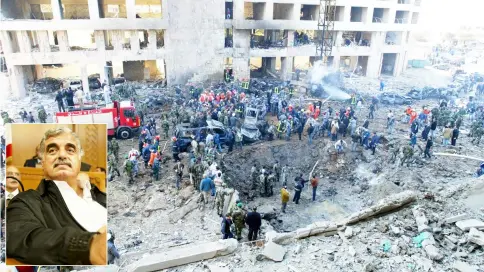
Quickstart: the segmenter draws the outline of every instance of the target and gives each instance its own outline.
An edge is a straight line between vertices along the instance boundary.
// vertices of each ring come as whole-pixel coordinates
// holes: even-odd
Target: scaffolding
[[[336,7],[336,0],[320,0],[319,11],[318,27],[318,31],[321,31],[321,36],[319,41],[316,45],[316,54],[325,64],[330,56],[332,51],[334,34],[334,26]]]

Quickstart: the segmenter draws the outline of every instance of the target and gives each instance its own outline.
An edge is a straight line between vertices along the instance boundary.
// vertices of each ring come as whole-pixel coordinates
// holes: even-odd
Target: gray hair
[[[50,138],[53,137],[66,133],[72,135],[76,140],[79,152],[79,157],[81,157],[84,155],[84,151],[82,147],[80,139],[76,133],[75,133],[70,129],[66,127],[58,127],[60,128],[51,129],[47,130],[44,135],[40,143],[39,148],[39,157],[42,158],[45,151],[45,141]]]

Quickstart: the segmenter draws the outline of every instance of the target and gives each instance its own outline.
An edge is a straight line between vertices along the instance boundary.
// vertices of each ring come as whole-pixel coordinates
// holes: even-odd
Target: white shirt
[[[15,190],[14,191],[10,193],[11,192],[6,191],[7,195],[7,199],[9,200],[16,196],[19,192],[19,190],[17,189]]]
[[[86,181],[79,181],[84,184],[80,184],[83,189],[83,198],[79,197],[73,188],[65,181],[54,181],[60,192],[66,204],[68,209],[76,221],[85,229],[90,232],[96,232],[103,226],[107,225],[107,211],[108,210],[92,199],[90,182],[85,180]]]

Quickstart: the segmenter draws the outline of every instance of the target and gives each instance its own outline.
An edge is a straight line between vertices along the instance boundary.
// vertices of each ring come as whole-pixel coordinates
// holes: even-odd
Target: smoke
[[[319,86],[323,88],[326,93],[330,96],[330,100],[347,100],[351,98],[351,96],[342,90],[340,87],[342,84],[340,77],[339,71],[330,68],[323,64],[322,61],[317,61],[309,71],[308,77],[310,80],[310,82],[313,86],[313,91],[319,87]]]

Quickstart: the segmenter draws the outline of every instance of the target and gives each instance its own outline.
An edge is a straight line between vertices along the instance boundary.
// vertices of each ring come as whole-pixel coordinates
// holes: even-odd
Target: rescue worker
[[[222,239],[227,239],[232,238],[234,237],[232,232],[231,227],[233,223],[231,216],[227,213],[225,217],[222,218],[221,229],[221,231],[223,235]]]
[[[281,177],[280,179],[281,181],[283,186],[286,186],[287,182],[288,173],[289,169],[289,165],[286,164],[286,165],[282,167],[281,173]]]
[[[216,191],[215,199],[216,201],[217,214],[221,217],[222,217],[225,203],[226,196],[230,196],[229,197],[234,193],[234,190],[227,187],[226,183],[222,183],[222,187],[221,189]]]
[[[245,219],[246,215],[242,208],[244,206],[243,205],[240,201],[236,206],[235,210],[232,212],[231,216],[233,220],[235,227],[236,236],[237,240],[241,240],[242,238],[242,231],[245,226]]]
[[[169,123],[167,119],[165,118],[167,117],[165,117],[162,122],[162,126],[164,133],[164,139],[167,139],[168,137],[169,127]]]
[[[430,137],[427,141],[424,153],[424,158],[428,157],[429,159],[431,158],[430,151],[433,145],[432,137],[431,139]]]
[[[108,156],[108,172],[110,176],[110,180],[112,180],[114,178],[114,174],[117,173],[118,177],[121,176],[116,164],[117,161],[112,153],[111,152]]]
[[[113,153],[116,160],[117,161],[118,161],[119,151],[119,145],[116,139],[114,137],[111,141],[112,155]]]
[[[299,204],[299,200],[300,200],[301,193],[303,186],[300,181],[295,184],[295,192],[293,200],[294,203],[295,201],[295,204]]]
[[[133,176],[133,161],[131,161],[127,154],[126,159],[123,166],[124,170],[124,171],[127,175],[129,179],[129,182],[128,182],[130,185],[133,184],[134,181]]]
[[[263,197],[267,196],[266,180],[266,176],[265,173],[261,173],[259,176],[259,190],[261,197]]]
[[[267,193],[269,197],[273,195],[273,188],[276,181],[276,175],[271,171],[269,171],[269,174],[267,178],[267,184],[266,182],[267,189]]]
[[[289,201],[290,195],[287,189],[287,186],[283,186],[283,188],[281,190],[281,200],[282,206],[281,210],[284,214],[285,213],[288,201]]]
[[[137,177],[139,169],[138,165],[138,161],[137,159],[140,155],[140,153],[136,150],[134,148],[130,151],[129,156],[129,160],[131,161],[132,165],[132,166],[134,177]]]
[[[273,173],[275,173],[276,178],[276,182],[278,182],[279,184],[281,172],[280,164],[279,166],[278,160],[277,162],[276,160],[273,166]]]
[[[201,162],[201,158],[197,158],[197,162],[195,164],[193,168],[194,177],[193,178],[194,186],[196,190],[199,190],[200,186],[200,183],[202,179],[204,171],[204,168]]]
[[[107,238],[108,256],[108,264],[114,264],[115,259],[119,259],[120,258],[120,254],[118,252],[114,243],[114,234],[113,236],[111,232],[108,232],[107,234]]]
[[[38,117],[41,123],[46,123],[47,115],[47,114],[43,106],[41,106],[38,111]]]
[[[246,215],[245,222],[248,225],[249,229],[248,239],[249,241],[253,241],[257,240],[257,236],[260,230],[260,228],[262,223],[262,219],[261,215],[257,211],[257,207],[253,207],[251,212],[250,212]]]
[[[159,155],[158,154],[154,160],[152,168],[153,172],[153,178],[157,181],[159,181],[159,171],[161,167],[161,156]]]
[[[177,161],[177,162],[173,168],[175,173],[176,179],[176,187],[179,191],[182,179],[184,166],[181,162],[182,161]]]
[[[414,154],[414,151],[412,147],[410,146],[405,146],[403,149],[403,157],[401,163],[401,165],[402,167],[405,162],[407,165],[407,167],[409,167],[410,161]]]

